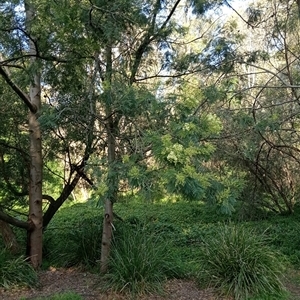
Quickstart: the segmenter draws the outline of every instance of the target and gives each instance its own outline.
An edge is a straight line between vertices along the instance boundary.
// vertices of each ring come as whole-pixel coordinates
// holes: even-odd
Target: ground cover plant
[[[65,292],[63,293],[55,294],[51,296],[35,298],[35,300],[82,300],[83,298],[79,295],[77,293],[71,292]],[[20,300],[26,300],[25,298],[21,298]]]
[[[219,287],[214,281],[214,286],[218,286],[220,291],[235,294],[236,299],[265,299],[273,299],[272,294],[277,293],[276,299],[288,299],[281,284],[283,265],[277,262],[274,264],[273,258],[284,257],[284,261],[290,264],[289,268],[296,268],[299,257],[296,237],[298,232],[297,217],[283,216],[272,216],[263,220],[250,221],[246,220],[242,221],[234,216],[229,217],[221,215],[212,206],[207,206],[200,202],[192,202],[180,201],[176,203],[145,203],[136,201],[131,203],[123,202],[115,204],[115,211],[119,218],[114,223],[114,240],[110,265],[110,271],[106,278],[110,288],[117,290],[128,291],[134,294],[153,291],[156,283],[171,277],[181,277],[189,279],[198,278],[202,285],[208,286],[213,283],[207,279],[213,270],[207,263],[211,261],[217,273],[217,268],[232,269],[235,274],[223,272],[219,279],[222,283]],[[64,266],[73,265],[79,265],[91,270],[98,272],[97,266],[102,222],[101,209],[81,204],[76,205],[62,209],[55,217],[50,225],[53,230],[45,231],[45,238],[48,255],[48,265]],[[213,263],[213,259],[220,260],[223,264],[216,267]],[[256,260],[250,260],[254,257],[260,257]],[[240,259],[241,265],[235,264]],[[229,250],[224,253],[225,246]],[[255,294],[259,294],[259,298],[255,298]]]
[[[45,232],[44,239],[44,253],[45,257],[44,262],[44,267],[48,267],[50,263],[53,266],[68,267],[82,265],[88,268],[94,267],[100,256],[100,250],[99,246],[101,242],[102,219],[101,210],[89,207],[82,204],[79,204],[64,208],[58,213]]]

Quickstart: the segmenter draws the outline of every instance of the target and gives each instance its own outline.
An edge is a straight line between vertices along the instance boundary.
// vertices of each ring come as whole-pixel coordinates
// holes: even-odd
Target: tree
[[[29,132],[30,145],[28,152],[23,148],[24,132],[20,133],[16,123],[12,123],[3,134],[1,157],[2,172],[5,190],[9,192],[2,201],[0,216],[2,220],[16,226],[26,229],[28,233],[27,252],[35,269],[40,266],[42,258],[42,230],[50,221],[54,214],[70,194],[78,182],[80,178],[84,176],[83,168],[85,160],[75,164],[69,159],[70,168],[66,182],[62,191],[56,200],[48,195],[42,195],[42,179],[43,159],[41,151],[41,137],[39,117],[42,112],[41,107],[41,75],[45,73],[41,66],[48,60],[56,60],[46,51],[50,35],[40,27],[41,5],[28,0],[24,5],[24,12],[21,4],[4,3],[1,19],[1,31],[5,33],[0,43],[4,50],[0,68],[2,78],[14,93],[11,98],[16,100],[16,95],[29,109],[29,123],[23,127]],[[23,197],[29,194],[29,211],[28,222],[20,221],[7,214],[8,211],[13,204],[14,197]],[[13,173],[7,171],[8,167],[12,166],[12,161],[21,171],[16,173],[18,178],[14,178]],[[45,214],[43,225],[42,199],[48,200],[50,204]],[[17,121],[13,113],[8,111],[4,119]],[[13,127],[16,138],[11,138],[10,131]],[[7,95],[12,93],[5,88],[2,95]],[[21,179],[22,190],[19,191],[18,183]],[[40,55],[44,52],[46,56],[42,59]],[[88,153],[83,157],[87,159]],[[23,74],[17,71],[21,69]],[[47,150],[46,155],[50,156]],[[51,156],[53,160],[53,151]]]
[[[28,233],[27,252],[34,268],[39,268],[42,261],[42,164],[41,141],[41,135],[38,121],[37,120],[37,114],[40,108],[41,102],[40,76],[38,69],[31,74],[31,84],[29,88],[29,97],[12,81],[5,67],[0,66],[0,73],[6,82],[26,105],[29,108],[28,127],[30,134],[30,146],[29,150],[30,156],[29,204],[28,229]],[[30,0],[25,3],[25,8],[26,18],[25,29],[28,33],[30,37],[28,44],[29,49],[28,54],[31,58],[31,67],[34,68],[36,58],[35,58],[37,51],[34,42],[34,37],[30,35],[31,29],[31,23],[34,19],[35,9]]]
[[[1,30],[5,33],[0,44],[5,50],[1,65],[1,75],[17,96],[25,102],[36,116],[36,112],[25,92],[29,86],[38,87],[39,75],[42,79],[44,103],[39,111],[38,121],[43,131],[44,174],[55,173],[63,183],[63,188],[56,198],[44,193],[43,198],[50,203],[44,214],[44,229],[75,187],[81,178],[94,187],[96,195],[105,202],[101,266],[102,273],[107,270],[113,220],[113,206],[123,189],[132,189],[150,198],[161,191],[181,193],[187,197],[200,199],[211,182],[205,173],[208,169],[205,165],[213,150],[208,136],[217,135],[221,128],[216,116],[202,109],[203,96],[197,87],[187,83],[190,78],[185,76],[197,72],[195,65],[201,62],[198,54],[186,56],[178,49],[176,39],[184,40],[186,29],[176,18],[187,8],[200,15],[213,6],[221,5],[222,1],[126,1],[122,0],[111,2],[103,0],[92,1],[51,3],[32,0],[27,8],[30,30],[26,29],[22,13],[18,12],[18,6],[6,5],[1,17]],[[21,223],[0,211],[0,218],[29,230],[29,225]],[[32,46],[30,53],[26,48],[28,43]],[[36,10],[34,16],[29,16],[32,9]],[[37,126],[36,119],[32,119],[32,125]],[[25,71],[22,75],[17,69]]]
[[[249,189],[244,194],[250,205],[262,207],[281,213],[287,211],[292,214],[299,190],[296,183],[299,179],[298,167],[299,161],[298,117],[299,113],[297,86],[298,74],[297,54],[298,50],[297,42],[299,39],[297,31],[298,23],[297,9],[295,1],[287,1],[283,3],[279,1],[264,1],[249,8],[246,14],[239,14],[243,21],[232,20],[224,26],[235,26],[236,30],[242,38],[238,42],[231,60],[232,68],[223,78],[222,85],[219,85],[219,91],[226,91],[222,108],[218,114],[223,120],[225,138],[218,143],[218,152],[219,157],[235,168],[245,173],[246,178],[249,182]],[[233,33],[224,31],[224,38],[229,40]]]

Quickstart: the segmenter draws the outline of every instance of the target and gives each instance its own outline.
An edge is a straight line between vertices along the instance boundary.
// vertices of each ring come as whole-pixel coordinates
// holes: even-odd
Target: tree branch
[[[37,107],[31,103],[30,98],[14,83],[5,71],[3,67],[0,66],[0,73],[6,82],[19,97],[25,104],[30,110],[32,113],[36,113],[37,111]]]
[[[55,200],[52,196],[44,194],[42,195],[42,199],[47,200],[52,204],[56,201]]]
[[[166,19],[159,30],[160,31],[165,28],[167,24],[170,20],[175,11],[181,0],[177,0],[170,12]]]
[[[132,84],[136,81],[135,77],[142,59],[142,57],[150,43],[156,38],[157,38],[163,29],[164,29],[174,13],[181,0],[177,0],[166,19],[162,25],[157,31],[158,32],[154,33],[155,28],[155,24],[157,13],[157,11],[154,13],[150,28],[148,30],[145,34],[142,42],[138,48],[135,54],[134,62],[131,70],[130,83],[131,84]]]
[[[12,217],[5,213],[1,210],[0,211],[0,220],[1,220],[14,226],[28,230],[30,230],[31,226],[30,223],[16,219],[17,218]]]

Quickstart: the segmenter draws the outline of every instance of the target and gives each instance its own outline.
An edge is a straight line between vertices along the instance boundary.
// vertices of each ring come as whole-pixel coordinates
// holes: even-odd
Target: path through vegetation
[[[125,300],[129,298],[126,295],[114,292],[104,292],[101,288],[101,282],[98,276],[87,272],[83,272],[77,269],[59,269],[51,268],[48,270],[39,272],[40,287],[34,289],[24,288],[17,288],[10,290],[0,289],[0,299],[11,300],[18,300],[21,298],[28,300],[33,300],[41,297],[45,297],[45,299],[53,294],[71,291],[78,293],[86,300]],[[209,289],[200,289],[193,281],[173,279],[167,282],[165,286],[165,295],[149,295],[138,298],[141,300],[195,300],[215,300],[220,299]],[[300,300],[300,275],[298,271],[290,271],[286,280],[286,285],[291,293],[290,300]]]
[[[55,269],[53,268],[46,271],[41,271],[39,275],[40,279],[40,287],[36,289],[27,289],[23,288],[8,290],[0,289],[0,299],[13,300],[18,300],[22,297],[26,299],[35,299],[39,297],[48,297],[56,293],[60,293],[68,291],[73,291],[81,295],[86,300],[124,300],[128,299],[128,296],[111,292],[103,292],[100,287],[101,283],[98,276],[94,274],[83,272],[73,269]],[[164,296],[152,295],[141,297],[138,299],[145,300],[164,300],[168,299],[185,300],[215,300],[216,298],[211,290],[200,290],[193,281],[181,280],[171,280],[166,283]]]

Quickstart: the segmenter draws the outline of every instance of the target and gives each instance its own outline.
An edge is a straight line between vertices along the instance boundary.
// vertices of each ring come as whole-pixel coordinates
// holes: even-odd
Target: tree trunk
[[[108,263],[110,252],[112,236],[112,231],[113,211],[113,203],[108,199],[106,199],[105,203],[105,207],[103,225],[102,237],[101,258],[101,265],[100,269],[101,273],[106,273],[108,268]]]
[[[29,200],[29,214],[28,218],[30,223],[34,225],[33,229],[28,232],[29,236],[28,241],[28,252],[32,264],[35,269],[39,268],[42,262],[42,236],[43,222],[42,199],[42,158],[41,135],[40,129],[36,114],[30,112],[29,115],[30,147],[30,157],[31,161],[30,166]],[[30,97],[33,102],[40,97],[40,87],[37,80],[38,79],[35,75],[35,80],[36,86],[31,87]]]
[[[118,122],[116,122],[115,117],[111,108],[111,104],[107,104],[106,110],[107,120],[106,126],[107,136],[107,154],[108,168],[107,181],[108,189],[107,196],[105,200],[104,212],[103,229],[102,235],[101,256],[101,263],[100,270],[102,273],[106,273],[108,269],[108,263],[109,259],[112,235],[113,208],[113,204],[116,200],[118,189],[119,182],[118,181],[117,171],[115,170],[116,156],[116,137],[118,130]],[[110,97],[111,91],[110,93],[112,78],[112,46],[108,43],[106,50],[106,74],[105,79],[109,85],[107,92],[108,97]]]
[[[43,220],[43,224],[44,230],[45,230],[55,214],[67,199],[71,193],[72,193],[75,188],[81,177],[81,173],[77,173],[73,179],[69,183],[64,186],[63,190],[58,198],[55,200],[51,197],[46,197],[48,198],[52,198],[51,200],[48,208],[44,215]]]
[[[34,268],[37,269],[41,266],[42,260],[42,244],[43,222],[42,199],[42,171],[43,165],[42,152],[41,135],[40,126],[37,117],[41,104],[41,77],[38,71],[33,71],[34,73],[32,77],[30,88],[30,100],[33,106],[36,108],[35,111],[29,110],[29,121],[30,147],[30,172],[29,195],[29,212],[28,221],[33,225],[33,229],[28,231],[27,249],[27,253]],[[27,33],[31,34],[31,23],[34,19],[35,15],[35,11],[29,0],[25,1],[26,19],[26,25]],[[36,59],[35,55],[37,54],[34,41],[34,37],[30,35],[29,44],[29,54],[32,55],[31,64],[36,64]]]
[[[116,143],[115,138],[116,128],[116,124],[111,116],[107,125],[107,129],[108,137],[107,135],[108,145],[108,171],[107,180],[108,190],[107,197],[105,200],[104,212],[103,229],[102,236],[101,259],[101,265],[100,270],[102,273],[106,273],[108,268],[108,263],[109,259],[112,234],[113,208],[113,204],[116,200],[117,195],[118,191],[118,181],[117,170],[115,170],[116,152]]]
[[[16,237],[12,229],[9,224],[1,220],[0,221],[0,234],[1,234],[6,248],[11,251],[11,253],[15,254],[18,253],[19,249],[19,246],[17,242]]]

